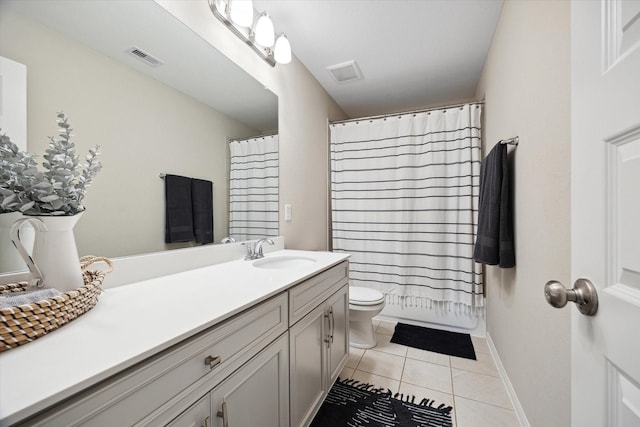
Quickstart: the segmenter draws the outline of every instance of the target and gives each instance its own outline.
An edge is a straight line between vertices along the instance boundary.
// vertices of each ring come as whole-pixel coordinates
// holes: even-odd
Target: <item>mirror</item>
[[[85,198],[86,211],[75,229],[78,253],[113,257],[153,252],[181,247],[186,244],[164,244],[164,183],[159,174],[175,174],[213,181],[214,191],[214,239],[217,243],[228,234],[229,200],[229,140],[277,133],[277,97],[152,0],[38,0],[26,1],[3,0],[0,4],[0,55],[27,65],[28,117],[28,151],[37,154],[41,160],[50,137],[57,134],[55,115],[57,111],[65,111],[74,130],[77,150],[82,159],[91,146],[100,145],[102,168]]]

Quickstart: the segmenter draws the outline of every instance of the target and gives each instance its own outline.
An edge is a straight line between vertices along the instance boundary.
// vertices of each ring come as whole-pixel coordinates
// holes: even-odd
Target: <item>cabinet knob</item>
[[[204,361],[205,365],[208,365],[210,369],[212,369],[221,363],[221,357],[219,356],[212,356],[210,355],[206,357]]]

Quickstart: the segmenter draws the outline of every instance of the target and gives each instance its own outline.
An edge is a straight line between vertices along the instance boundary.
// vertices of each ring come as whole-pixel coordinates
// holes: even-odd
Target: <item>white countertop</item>
[[[9,425],[34,414],[149,357],[258,303],[346,259],[348,255],[336,253],[282,250],[266,254],[267,258],[276,256],[295,255],[313,258],[318,261],[311,266],[289,269],[262,269],[252,266],[250,261],[237,260],[138,282],[106,290],[94,308],[77,319],[45,336],[25,345],[0,353],[0,426]]]

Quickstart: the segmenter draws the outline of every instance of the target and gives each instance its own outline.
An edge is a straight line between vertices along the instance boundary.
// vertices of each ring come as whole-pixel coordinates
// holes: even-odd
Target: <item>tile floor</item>
[[[395,322],[374,320],[378,343],[375,348],[366,350],[351,348],[348,362],[341,374],[341,378],[350,378],[390,389],[394,392],[415,395],[418,402],[424,397],[453,406],[452,417],[454,427],[516,427],[520,425],[513,410],[511,403],[485,340],[481,338],[472,337],[477,359],[476,361],[416,349],[389,342],[395,327]]]

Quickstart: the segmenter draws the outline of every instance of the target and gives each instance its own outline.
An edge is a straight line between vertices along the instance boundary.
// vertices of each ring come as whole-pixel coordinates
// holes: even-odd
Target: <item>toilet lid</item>
[[[380,303],[384,301],[384,295],[380,291],[373,289],[364,287],[350,286],[349,289],[349,302],[359,305],[375,305]]]

